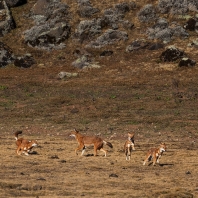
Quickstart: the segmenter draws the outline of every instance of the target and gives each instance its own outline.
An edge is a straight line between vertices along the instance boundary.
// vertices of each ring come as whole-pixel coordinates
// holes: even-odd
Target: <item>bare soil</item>
[[[159,57],[163,50],[153,51],[143,50],[131,53],[125,53],[126,46],[138,35],[143,37],[136,21],[135,22],[136,28],[130,34],[129,41],[111,46],[107,49],[115,51],[111,57],[102,57],[98,56],[104,49],[90,51],[102,67],[98,69],[79,70],[70,65],[77,58],[72,54],[79,45],[69,40],[66,48],[60,51],[52,51],[48,52],[27,47],[23,42],[21,32],[30,27],[32,22],[25,17],[29,10],[36,1],[29,1],[26,5],[11,9],[17,24],[17,28],[0,40],[11,47],[16,54],[31,53],[38,63],[28,69],[17,68],[12,65],[0,69],[0,153],[1,157],[0,170],[0,197],[24,197],[48,197],[52,198],[61,197],[112,197],[171,198],[180,197],[185,198],[198,197],[198,164],[197,160],[198,114],[198,71],[197,66],[190,68],[178,68],[178,62],[162,64]],[[88,148],[84,156],[76,156],[74,151],[77,146],[76,140],[68,136],[74,127],[84,134],[98,135],[114,144],[113,150],[109,148],[106,159],[100,151],[97,157],[93,157],[93,148]],[[13,133],[17,130],[23,130],[23,137],[30,139],[37,139],[39,145],[30,156],[17,156],[15,142]],[[167,151],[162,157],[159,165],[142,165],[146,152],[150,147],[157,146],[164,141],[167,145]],[[126,161],[123,150],[124,143],[128,132],[135,132],[135,145],[136,149],[132,154],[131,161]],[[186,51],[191,58],[198,62],[197,48],[188,48],[187,44],[198,35],[192,34],[189,40],[175,40],[171,44],[175,44]],[[78,76],[60,80],[56,76],[60,71],[77,72]],[[92,1],[93,5],[102,9],[110,5],[104,2]],[[75,12],[76,4],[72,1],[65,1]],[[135,17],[136,13],[127,15],[129,19]],[[118,1],[109,1],[109,3],[117,3]],[[139,7],[144,2],[139,1]],[[78,21],[75,17],[74,23]]]

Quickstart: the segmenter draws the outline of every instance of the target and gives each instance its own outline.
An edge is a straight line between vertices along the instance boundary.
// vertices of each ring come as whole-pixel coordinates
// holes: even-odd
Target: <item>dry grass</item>
[[[128,197],[158,197],[162,198],[169,197],[196,197],[198,188],[197,179],[197,151],[192,146],[187,150],[187,143],[183,142],[168,142],[168,151],[162,157],[159,165],[154,166],[152,165],[142,165],[146,150],[154,144],[147,144],[137,140],[136,151],[133,152],[131,161],[126,161],[123,150],[124,139],[110,141],[114,146],[113,150],[108,148],[108,156],[103,158],[103,152],[99,152],[97,157],[92,156],[93,152],[93,148],[87,149],[85,156],[75,156],[74,150],[77,145],[76,141],[66,136],[54,135],[50,133],[45,135],[41,134],[28,137],[31,138],[39,138],[40,147],[34,149],[35,153],[29,156],[16,156],[15,151],[16,147],[14,143],[13,136],[2,136],[0,145],[3,149],[1,153],[3,157],[3,162],[0,167],[3,171],[1,174],[0,189],[1,197],[69,197],[79,197],[83,196],[88,197],[119,197],[123,196]],[[177,145],[182,143],[182,147]]]

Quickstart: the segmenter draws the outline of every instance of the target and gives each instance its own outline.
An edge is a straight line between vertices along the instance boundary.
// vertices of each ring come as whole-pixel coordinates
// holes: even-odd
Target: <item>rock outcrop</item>
[[[1,42],[0,43],[0,67],[3,67],[13,62],[15,59],[14,53],[12,51],[7,45]]]
[[[71,29],[69,22],[69,7],[65,4],[60,2],[60,0],[46,1],[48,0],[38,0],[36,4],[34,6],[32,10],[32,14],[31,15],[37,25],[34,26],[30,29],[24,32],[24,37],[25,41],[29,46],[44,49],[50,50],[51,49],[61,49],[66,46],[62,43],[68,38],[69,38]]]
[[[15,28],[15,23],[12,16],[10,11],[5,1],[3,0],[1,1],[0,2],[0,37],[4,36],[6,34],[11,31],[11,30]]]

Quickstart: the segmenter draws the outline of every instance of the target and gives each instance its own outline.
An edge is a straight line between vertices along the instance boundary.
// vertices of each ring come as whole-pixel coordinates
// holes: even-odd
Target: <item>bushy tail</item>
[[[21,132],[23,131],[16,131],[14,134],[16,140],[18,140],[18,135],[23,133]]]
[[[104,144],[108,145],[110,148],[113,148],[113,145],[109,142],[107,142],[103,140]]]

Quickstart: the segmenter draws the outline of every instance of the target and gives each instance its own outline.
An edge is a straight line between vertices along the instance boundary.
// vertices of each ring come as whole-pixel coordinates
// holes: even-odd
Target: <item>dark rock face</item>
[[[0,67],[3,67],[13,62],[15,58],[15,57],[12,51],[8,46],[1,42],[0,43]]]
[[[69,38],[70,34],[71,28],[68,21],[69,21],[69,13],[68,9],[69,7],[65,4],[61,3],[60,0],[49,1],[47,0],[38,0],[38,1],[34,6],[32,10],[32,17],[35,21],[36,25],[34,26],[30,29],[24,32],[24,37],[25,41],[29,46],[34,47],[50,50],[51,49],[61,49],[66,46],[62,43],[62,42]]]
[[[5,0],[5,1],[9,7],[14,7],[22,5],[28,2],[26,1],[28,0]]]
[[[33,58],[30,54],[26,54],[26,55],[20,57],[16,57],[16,59],[14,61],[14,65],[18,67],[28,68],[32,66],[34,63],[35,65],[35,62]]]
[[[184,26],[185,29],[187,30],[194,31],[198,31],[198,20],[194,19],[195,18],[190,18]]]
[[[186,67],[191,66],[195,66],[196,62],[195,61],[188,58],[182,58],[179,63],[179,67],[181,67],[185,66]]]
[[[187,55],[182,51],[178,49],[173,46],[172,48],[171,46],[168,48],[163,52],[162,53],[160,57],[160,59],[164,62],[173,62],[179,60],[179,64],[177,65],[180,67],[184,67],[182,66],[186,67],[195,66],[196,62],[197,61],[192,60],[187,57],[183,57]]]
[[[4,36],[6,34],[11,31],[11,30],[15,28],[15,24],[10,12],[10,11],[7,6],[5,1],[3,0],[1,1],[0,2],[0,37]]]
[[[113,51],[109,50],[105,50],[99,55],[102,57],[107,56],[111,56],[113,53]]]
[[[163,52],[162,53],[160,57],[160,59],[164,62],[172,62],[182,58],[184,56],[184,52],[174,47],[170,47]]]

